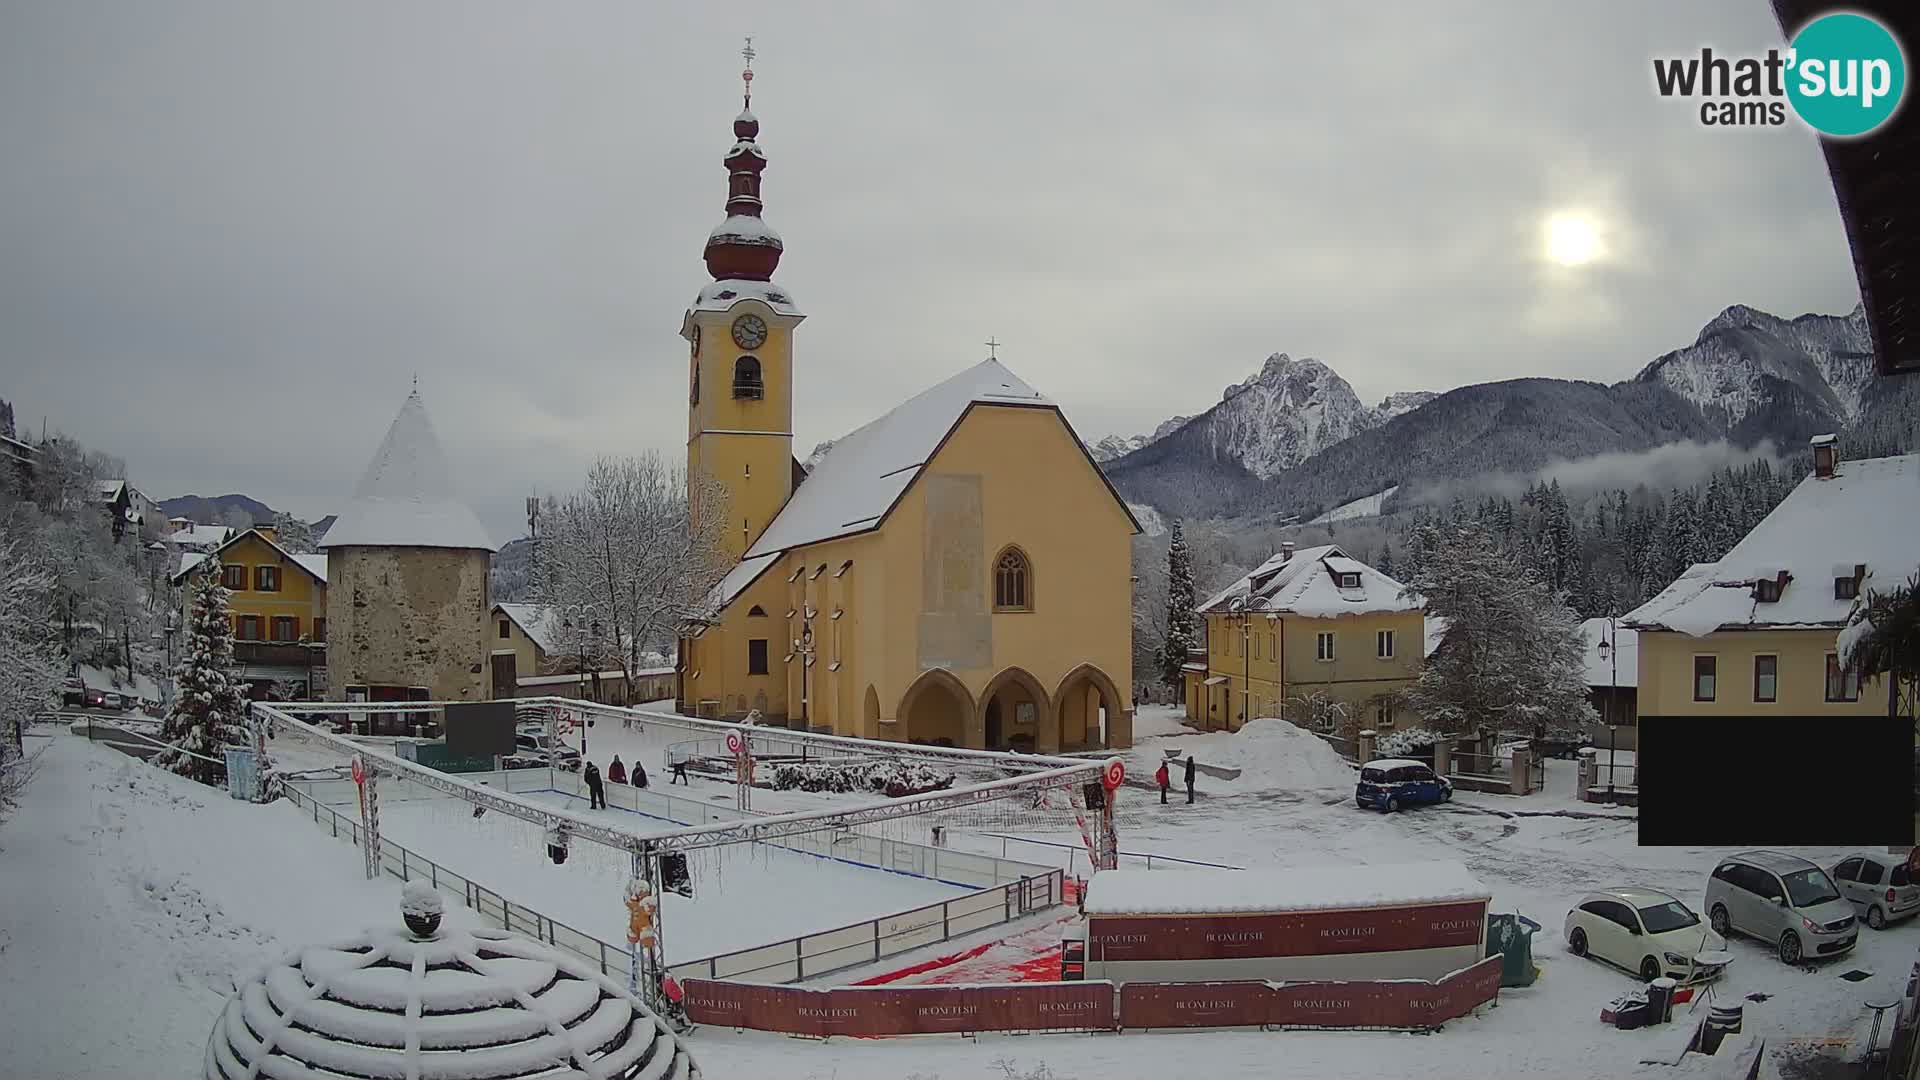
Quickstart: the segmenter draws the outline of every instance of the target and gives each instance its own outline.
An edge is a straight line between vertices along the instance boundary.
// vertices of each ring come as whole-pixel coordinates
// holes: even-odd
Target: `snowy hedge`
[[[901,794],[943,789],[953,784],[954,776],[920,764],[907,764],[895,761],[869,762],[778,763],[772,769],[772,784],[775,789],[841,793],[866,792]]]
[[[1376,743],[1376,754],[1381,757],[1401,757],[1432,749],[1442,737],[1439,733],[1425,728],[1411,728],[1392,732],[1380,737]]]

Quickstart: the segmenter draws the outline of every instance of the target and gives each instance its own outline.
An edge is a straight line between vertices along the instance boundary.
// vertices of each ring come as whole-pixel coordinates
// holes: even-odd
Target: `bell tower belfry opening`
[[[723,534],[728,552],[736,559],[742,556],[784,506],[793,491],[793,398],[792,331],[806,317],[772,279],[784,248],[780,236],[763,220],[762,175],[768,161],[756,141],[761,127],[751,108],[754,51],[749,38],[743,51],[743,108],[733,123],[734,143],[723,160],[729,179],[724,221],[711,232],[703,256],[711,281],[684,315],[682,333],[689,347],[688,481],[705,475],[725,494],[728,525]],[[717,511],[694,502],[693,515]]]

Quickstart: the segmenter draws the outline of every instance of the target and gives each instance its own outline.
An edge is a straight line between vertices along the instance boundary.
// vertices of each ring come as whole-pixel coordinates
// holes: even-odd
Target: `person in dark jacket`
[[[1170,775],[1167,763],[1162,760],[1155,774],[1154,778],[1160,792],[1162,805],[1167,804],[1168,800],[1168,792],[1170,784]]]
[[[617,784],[626,784],[628,779],[626,770],[617,753],[612,759],[606,775],[608,781]]]
[[[584,773],[584,779],[590,795],[590,808],[595,809],[605,808],[606,804],[604,792],[604,787],[600,773],[596,765],[589,761],[585,766]]]
[[[672,761],[672,773],[670,779],[670,785],[676,783],[690,785],[690,781],[686,769],[686,764],[684,760]]]
[[[1187,803],[1192,804],[1195,799],[1195,789],[1196,763],[1195,758],[1190,755],[1185,761],[1184,777],[1187,794]]]
[[[632,783],[637,787],[643,789],[647,788],[649,783],[647,773],[641,761],[635,760],[632,775]]]

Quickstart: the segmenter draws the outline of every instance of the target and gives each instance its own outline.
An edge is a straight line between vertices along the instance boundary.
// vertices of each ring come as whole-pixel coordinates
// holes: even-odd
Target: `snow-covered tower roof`
[[[760,124],[751,109],[752,60],[754,56],[750,38],[742,53],[747,62],[743,75],[743,110],[732,124],[736,141],[723,160],[730,179],[725,220],[711,232],[703,256],[714,281],[770,281],[784,249],[780,236],[762,220],[761,175],[768,162],[756,142]]]
[[[522,936],[490,929],[439,930],[424,939],[397,924],[328,946],[299,949],[253,974],[228,1000],[207,1042],[204,1073],[207,1080],[239,1080],[245,1076],[421,1079],[579,1077],[606,1080],[646,1077],[685,1080],[703,1075],[668,1025],[597,967]]]
[[[321,548],[356,546],[419,547],[498,550],[470,508],[454,497],[451,468],[427,414],[417,388],[409,394],[358,485],[351,502],[325,534]]]

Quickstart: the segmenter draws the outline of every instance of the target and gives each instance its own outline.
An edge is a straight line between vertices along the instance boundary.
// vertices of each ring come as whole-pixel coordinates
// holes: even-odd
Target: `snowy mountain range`
[[[1126,499],[1178,516],[1318,515],[1401,484],[1411,491],[1496,470],[1527,470],[1605,452],[1634,452],[1684,440],[1727,440],[1745,448],[1770,438],[1783,447],[1854,424],[1871,408],[1876,394],[1864,314],[1859,307],[1846,316],[1808,315],[1789,320],[1737,305],[1710,320],[1692,344],[1654,359],[1633,378],[1612,386],[1571,380],[1523,379],[1463,387],[1443,394],[1395,393],[1376,407],[1363,406],[1347,381],[1318,360],[1272,355],[1256,375],[1227,389],[1218,405],[1194,418],[1169,421],[1150,437],[1102,442],[1130,448],[1103,466]]]
[[[1091,448],[1096,461],[1110,461],[1146,447],[1191,424],[1196,426],[1217,457],[1234,461],[1258,477],[1269,477],[1352,436],[1425,404],[1436,395],[1428,392],[1395,393],[1376,406],[1364,406],[1348,382],[1317,358],[1294,359],[1283,352],[1270,355],[1259,372],[1223,391],[1220,403],[1197,417],[1176,416],[1158,426],[1152,434],[1124,438],[1109,436]]]

